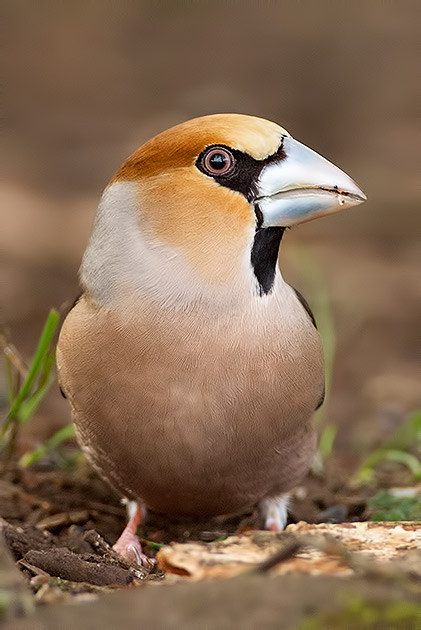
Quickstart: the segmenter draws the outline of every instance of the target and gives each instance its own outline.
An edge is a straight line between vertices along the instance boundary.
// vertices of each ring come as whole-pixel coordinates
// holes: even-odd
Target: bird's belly
[[[211,414],[212,398],[198,402],[190,391],[182,400],[153,401],[137,400],[138,412],[133,411],[134,399],[129,406],[122,396],[118,403],[119,417],[90,406],[89,415],[79,412],[73,415],[79,439],[93,463],[110,482],[125,495],[144,501],[148,507],[157,511],[174,514],[219,514],[233,512],[253,504],[265,496],[288,491],[301,480],[307,470],[314,446],[313,429],[310,422],[311,413],[294,409],[294,424],[288,422],[282,407],[282,400],[275,398],[265,404],[254,404],[240,399],[228,402],[221,393]],[[115,394],[111,388],[108,395]]]
[[[123,494],[144,501],[147,506],[159,512],[196,515],[231,513],[246,507],[266,496],[290,490],[306,473],[315,445],[311,417],[320,396],[323,376],[320,352],[306,353],[302,348],[276,349],[257,345],[253,348],[239,344],[223,347],[220,339],[199,350],[195,343],[162,343],[150,353],[147,348],[128,354],[124,339],[108,339],[107,347],[87,350],[86,339],[83,349],[84,376],[72,370],[62,350],[60,371],[65,377],[79,441],[95,467]]]

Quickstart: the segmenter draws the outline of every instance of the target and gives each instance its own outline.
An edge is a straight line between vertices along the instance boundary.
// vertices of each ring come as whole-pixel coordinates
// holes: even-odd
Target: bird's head
[[[171,128],[148,141],[126,160],[116,173],[104,193],[81,271],[82,283],[98,299],[124,286],[126,290],[141,291],[148,288],[153,293],[184,295],[192,291],[196,298],[205,285],[210,290],[233,290],[234,286],[247,285],[257,296],[270,293],[274,280],[279,243],[285,228],[361,203],[367,198],[353,180],[338,168],[304,145],[292,138],[288,132],[273,122],[251,116],[235,114],[217,114],[194,119]],[[112,271],[100,288],[101,269]]]

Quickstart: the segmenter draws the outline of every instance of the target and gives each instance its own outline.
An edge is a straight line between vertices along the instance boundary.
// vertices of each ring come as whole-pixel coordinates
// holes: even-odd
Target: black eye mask
[[[201,152],[196,161],[196,167],[203,173],[212,178],[221,185],[239,192],[244,195],[248,202],[252,202],[257,193],[257,185],[260,174],[263,168],[270,163],[282,161],[286,156],[283,150],[283,142],[282,142],[277,152],[261,160],[257,160],[247,153],[229,147],[225,145],[211,145],[207,147]],[[219,148],[232,155],[234,162],[233,167],[225,174],[210,173],[206,166],[206,157],[209,151],[214,151]]]

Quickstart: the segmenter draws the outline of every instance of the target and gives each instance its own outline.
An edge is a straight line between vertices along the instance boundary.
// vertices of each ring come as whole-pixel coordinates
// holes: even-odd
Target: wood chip
[[[289,526],[283,533],[263,532],[249,532],[240,536],[232,536],[223,541],[211,543],[174,543],[161,549],[157,555],[159,566],[166,571],[170,580],[190,579],[195,581],[200,580],[232,577],[257,568],[270,561],[271,557],[278,555],[280,559],[272,570],[279,574],[294,572],[345,576],[354,574],[360,566],[369,566],[367,562],[382,563],[403,557],[406,553],[421,549],[421,523],[406,522],[394,523],[382,523],[374,522],[314,525],[302,522]],[[292,558],[287,553],[283,555],[283,548],[293,545],[293,540],[298,541],[297,552]],[[358,563],[359,557],[364,562]]]

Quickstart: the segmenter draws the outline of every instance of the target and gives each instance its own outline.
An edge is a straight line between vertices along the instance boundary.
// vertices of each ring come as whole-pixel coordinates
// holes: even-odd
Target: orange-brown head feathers
[[[177,169],[193,167],[197,158],[206,146],[223,144],[249,154],[257,160],[261,160],[276,152],[279,146],[282,136],[289,134],[276,124],[267,120],[251,116],[239,114],[214,114],[190,120],[173,127],[159,134],[145,143],[127,159],[117,171],[111,181],[134,181],[140,178],[154,177],[166,172]]]
[[[117,226],[118,222],[127,223],[128,206],[132,207],[136,215],[136,222],[130,228],[139,232],[144,248],[154,249],[161,248],[164,257],[183,262],[190,270],[191,276],[215,287],[231,285],[237,281],[242,267],[250,268],[250,250],[256,225],[255,211],[246,194],[236,189],[235,180],[244,176],[239,163],[228,177],[219,178],[201,167],[207,147],[226,147],[239,155],[248,155],[256,164],[277,151],[286,132],[274,123],[254,117],[236,114],[218,114],[191,120],[174,127],[149,140],[124,162],[112,179],[105,195],[113,209],[99,208],[98,223],[108,223],[107,232],[125,229]],[[111,213],[120,215],[118,220],[109,218]],[[124,237],[126,244],[129,239],[128,226]],[[232,187],[223,184],[235,181]]]
[[[281,127],[264,119],[238,114],[217,114],[191,120],[174,127],[149,140],[124,162],[107,187],[99,208],[92,237],[82,264],[81,279],[86,290],[106,302],[118,293],[146,292],[175,299],[192,294],[198,300],[206,293],[239,291],[246,295],[270,293],[274,284],[278,247],[285,227],[361,202],[365,197],[353,181],[340,170],[294,139]]]
[[[263,160],[277,151],[285,131],[272,122],[249,116],[234,114],[217,114],[191,120],[165,131],[147,142],[128,158],[115,175],[112,182],[132,182],[137,184],[140,228],[152,238],[156,237],[164,244],[181,251],[197,272],[203,274],[204,278],[217,285],[233,281],[238,273],[242,256],[253,237],[256,220],[254,210],[245,195],[236,190],[220,184],[198,167],[198,159],[208,147],[218,147],[225,146],[242,154],[247,154],[257,161]]]

